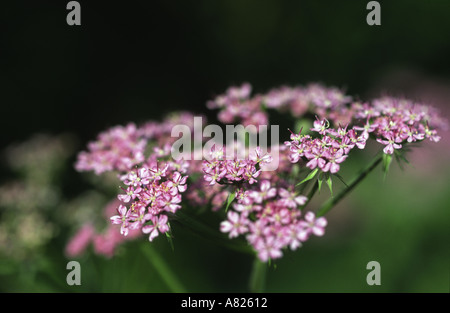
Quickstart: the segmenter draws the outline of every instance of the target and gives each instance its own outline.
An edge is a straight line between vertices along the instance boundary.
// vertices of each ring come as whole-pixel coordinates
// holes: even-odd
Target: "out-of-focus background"
[[[79,258],[65,255],[66,243],[86,220],[92,220],[97,228],[108,222],[102,211],[112,199],[117,183],[109,177],[96,178],[75,172],[73,166],[78,152],[101,131],[115,125],[159,119],[174,109],[206,114],[214,121],[214,115],[206,110],[205,102],[232,85],[250,82],[256,94],[284,84],[292,86],[317,82],[346,89],[347,93],[365,100],[386,94],[403,96],[436,105],[448,119],[450,115],[450,2],[443,0],[429,2],[416,0],[381,1],[381,26],[369,26],[366,22],[368,1],[135,1],[131,2],[81,1],[81,26],[67,26],[67,1],[18,1],[2,3],[0,11],[0,98],[1,105],[0,228],[0,292],[162,292],[176,289],[198,292],[245,292],[252,258],[215,245],[181,227],[174,229],[174,250],[163,237],[151,244],[151,253],[145,250],[150,245],[144,237],[120,245],[113,257],[93,253],[92,246]],[[328,215],[329,225],[325,237],[311,239],[299,251],[288,253],[268,270],[266,290],[272,292],[449,292],[450,149],[450,132],[442,132],[440,143],[424,143],[409,154],[410,163],[403,172],[395,163],[384,182],[380,169],[374,172]],[[81,263],[82,286],[68,286],[66,263],[75,259]],[[381,286],[368,286],[366,264],[377,260],[381,266]],[[346,162],[341,175],[350,179],[364,163]],[[173,284],[161,279],[161,264],[173,272]],[[325,190],[321,195],[323,199],[329,196]]]

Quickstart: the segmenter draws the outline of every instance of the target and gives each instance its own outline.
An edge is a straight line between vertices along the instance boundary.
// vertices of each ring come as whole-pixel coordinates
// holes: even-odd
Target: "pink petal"
[[[143,227],[142,228],[142,232],[146,234],[147,234],[154,230],[155,226],[154,228],[154,225],[147,225]]]
[[[311,169],[311,170],[316,168],[317,166],[317,159],[315,158],[312,159],[305,165]]]
[[[168,222],[168,218],[167,215],[160,215],[158,222],[158,224],[166,224]]]
[[[316,161],[318,161],[317,164],[318,162],[318,167],[322,169],[325,165],[326,163],[326,161],[324,159],[320,158]]]
[[[336,163],[332,163],[330,170],[331,173],[333,174],[337,173],[340,169],[340,168],[339,164]]]
[[[300,205],[304,205],[308,199],[306,196],[298,196],[295,198],[295,202]]]
[[[265,250],[260,250],[258,254],[259,259],[263,262],[267,262],[267,261],[269,257],[268,252]]]
[[[267,180],[263,180],[261,183],[261,191],[264,191],[262,192],[269,190],[270,186],[270,182]]]
[[[392,144],[388,144],[383,150],[384,153],[387,154],[393,154],[394,149],[393,148]]]
[[[128,203],[131,199],[131,197],[127,194],[121,194],[117,196],[118,200],[119,200],[123,202]]]
[[[128,227],[126,225],[122,224],[120,231],[120,232],[123,236],[127,236],[129,231]]]
[[[314,222],[315,216],[316,215],[312,212],[310,211],[306,213],[304,218],[307,222],[311,223]]]
[[[121,224],[122,222],[122,220],[120,216],[117,215],[115,216],[110,217],[111,223],[114,224]]]
[[[344,155],[340,157],[335,159],[335,163],[342,163],[348,156],[349,155]]]
[[[300,241],[304,242],[308,240],[309,236],[309,231],[305,230],[307,229],[303,229],[298,232],[297,237]]]
[[[323,228],[319,227],[314,227],[313,226],[312,231],[316,236],[323,236],[325,232]]]
[[[161,233],[165,233],[169,231],[169,226],[167,224],[163,224],[158,226],[158,229]]]
[[[276,188],[272,188],[266,193],[266,197],[269,198],[275,197],[277,192]]]
[[[321,227],[322,227],[322,228],[327,226],[327,222],[326,218],[322,217],[318,217],[320,218],[316,219],[315,224],[316,226]]]
[[[157,229],[156,228],[150,233],[149,240],[151,242],[152,242],[154,238],[158,236],[159,234]]]
[[[173,177],[173,181],[176,182],[180,179],[181,175],[179,172],[174,172]]]
[[[282,254],[281,250],[275,249],[271,249],[269,253],[271,258],[273,258],[273,259],[282,257],[283,254]]]
[[[389,143],[389,141],[380,139],[380,138],[375,139],[380,143],[385,144],[383,145],[388,145]]]
[[[126,215],[127,211],[127,207],[123,206],[124,205],[119,205],[118,211],[121,216],[122,216]]]
[[[235,212],[231,211],[229,211],[228,214],[228,219],[235,224],[239,222],[239,214]]]
[[[288,198],[290,196],[290,192],[287,190],[283,188],[279,188],[278,193],[279,191],[279,195],[283,198]]]
[[[356,146],[360,149],[364,149],[366,144],[366,142],[364,141],[360,142],[356,142]]]
[[[229,221],[223,221],[222,223],[221,221],[220,228],[221,232],[227,232],[232,231],[230,230],[234,227],[233,226]]]
[[[301,242],[299,240],[293,239],[292,239],[290,243],[290,249],[294,251],[295,250],[301,246]]]

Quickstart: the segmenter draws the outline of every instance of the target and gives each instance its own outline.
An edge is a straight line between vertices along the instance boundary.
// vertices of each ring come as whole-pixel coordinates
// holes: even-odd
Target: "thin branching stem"
[[[384,154],[380,154],[375,157],[361,173],[356,177],[353,180],[348,186],[335,196],[329,199],[319,208],[317,216],[323,216],[335,206],[338,202],[352,191],[371,171],[376,168],[379,163],[381,163]]]

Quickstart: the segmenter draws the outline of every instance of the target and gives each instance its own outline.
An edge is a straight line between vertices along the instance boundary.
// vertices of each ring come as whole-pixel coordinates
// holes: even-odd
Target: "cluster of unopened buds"
[[[172,115],[161,122],[149,122],[139,127],[132,123],[124,127],[118,126],[100,134],[96,141],[88,144],[88,150],[80,153],[75,167],[80,171],[93,171],[97,174],[109,171],[115,172],[122,183],[121,191],[116,197],[120,201],[116,214],[110,218],[111,223],[120,225],[120,233],[126,237],[131,230],[140,230],[152,240],[160,234],[171,232],[170,219],[185,206],[195,207],[209,205],[215,211],[225,210],[225,219],[220,225],[220,231],[232,238],[243,236],[262,262],[281,257],[285,249],[295,250],[312,235],[324,236],[327,221],[320,213],[305,209],[315,192],[303,196],[304,187],[298,188],[304,181],[312,179],[319,169],[329,179],[339,172],[343,162],[348,159],[353,149],[363,150],[370,139],[383,145],[383,153],[390,156],[406,144],[427,139],[436,142],[440,139],[436,131],[445,128],[446,123],[433,108],[409,100],[386,97],[363,103],[356,101],[337,88],[328,88],[318,84],[298,87],[281,87],[264,94],[251,95],[252,88],[248,83],[238,87],[232,87],[206,104],[209,109],[218,109],[218,119],[224,123],[241,123],[245,125],[268,125],[271,109],[289,115],[300,121],[311,121],[311,126],[290,133],[290,138],[281,145],[272,144],[271,148],[275,149],[277,158],[259,146],[247,148],[244,143],[245,157],[239,157],[225,145],[214,144],[205,159],[174,159],[171,154],[172,146],[176,139],[170,132],[175,125],[186,125],[192,130],[194,114],[184,112]],[[276,170],[267,171],[264,167],[277,161]],[[300,183],[299,168],[302,173],[307,172],[307,178]],[[289,134],[286,126],[286,139]]]

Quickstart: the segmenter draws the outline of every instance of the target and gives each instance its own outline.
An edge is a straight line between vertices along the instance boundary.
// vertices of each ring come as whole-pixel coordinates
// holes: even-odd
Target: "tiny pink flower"
[[[271,155],[267,153],[265,154],[264,155],[260,147],[256,147],[254,153],[250,154],[249,159],[257,163],[263,163],[261,164],[267,163],[271,163],[273,159]]]
[[[188,176],[184,176],[184,177],[178,172],[174,172],[172,179],[173,180],[168,183],[169,188],[175,187],[179,190],[178,191],[182,193],[182,192],[186,191],[187,187],[186,183]]]
[[[400,137],[399,139],[398,137],[394,139],[394,137],[390,131],[383,136],[388,140],[382,140],[384,139],[377,138],[377,141],[385,145],[386,145],[383,151],[386,154],[392,154],[394,153],[394,149],[401,149],[402,147],[402,145],[398,143],[402,141]]]
[[[206,172],[204,167],[205,176],[204,174],[204,180],[207,182],[209,182],[209,185],[214,185],[215,183],[220,181],[227,173],[227,171],[225,170],[223,170],[218,167],[215,167],[207,172]]]
[[[154,180],[161,180],[161,178],[166,176],[166,172],[169,166],[167,163],[162,169],[157,166],[151,169],[150,170],[149,176]]]
[[[181,202],[181,195],[179,194],[172,196],[169,194],[165,193],[160,196],[157,200],[157,205],[164,210],[169,212],[174,213],[182,206],[178,204]]]
[[[325,228],[327,225],[327,220],[323,217],[316,218],[314,213],[310,211],[306,213],[304,217],[304,221],[299,221],[299,225],[303,227],[303,231],[306,233],[301,235],[304,238],[305,235],[313,234],[317,236],[323,236],[325,232]]]
[[[285,206],[289,208],[295,208],[299,205],[304,205],[308,198],[302,195],[298,195],[294,192],[293,191],[289,191],[283,188],[279,188],[279,194],[281,198],[279,201],[281,205]]]
[[[228,233],[229,233],[229,238],[233,238],[238,236],[238,235],[246,233],[248,230],[247,226],[248,222],[248,220],[246,216],[233,211],[229,211],[227,215],[228,219],[225,221],[221,222],[220,227],[221,232]]]
[[[126,191],[126,194],[120,194],[116,197],[121,201],[127,203],[135,199],[142,190],[140,187],[138,187],[134,188],[133,186],[129,186],[126,190],[124,188],[124,191]]]
[[[148,170],[145,168],[141,168],[136,171],[130,171],[124,180],[125,185],[131,185],[135,187],[139,187],[140,186],[149,184],[150,180],[149,181],[150,176]]]
[[[120,204],[117,210],[119,214],[111,217],[110,219],[112,224],[121,224],[121,227],[120,232],[123,236],[127,236],[129,231],[129,225],[130,221],[136,217],[131,211],[126,207]]]
[[[277,193],[277,192],[276,188],[271,188],[270,182],[267,180],[262,180],[261,183],[260,187],[260,191],[251,191],[250,195],[254,200],[256,203],[260,203],[264,200],[275,197]]]
[[[299,225],[291,224],[285,229],[286,235],[288,239],[290,249],[293,250],[293,251],[302,246],[302,242],[305,241],[301,234],[301,229],[297,226]]]
[[[261,240],[257,241],[255,248],[257,250],[259,259],[263,262],[267,262],[270,259],[275,259],[279,258],[283,255],[281,250],[283,246],[282,243],[273,236],[268,236],[270,237],[265,238],[265,240]]]
[[[312,130],[310,131],[315,131],[322,135],[326,135],[327,131],[328,132],[327,128],[329,127],[329,121],[325,119],[321,120],[320,121],[318,117],[316,117],[316,119],[313,124],[314,127],[310,129]]]
[[[142,228],[142,232],[146,234],[150,234],[149,237],[149,242],[153,241],[153,239],[159,235],[159,232],[164,233],[170,230],[168,224],[167,226],[168,218],[166,215],[160,215],[159,217],[155,216],[151,218],[152,224],[153,225],[147,225],[143,227]]]

